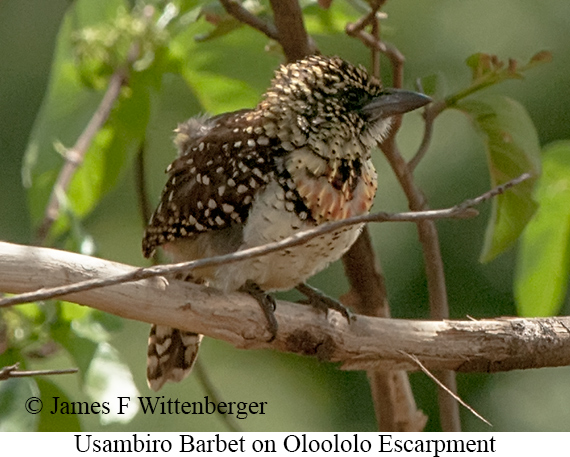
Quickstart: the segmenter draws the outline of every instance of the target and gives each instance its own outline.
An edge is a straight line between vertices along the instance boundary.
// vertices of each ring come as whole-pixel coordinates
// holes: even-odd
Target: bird
[[[269,87],[256,107],[218,115],[194,117],[176,127],[174,141],[179,154],[166,170],[168,178],[159,203],[144,232],[142,247],[144,257],[151,257],[159,246],[176,262],[192,260],[231,253],[283,239],[301,231],[329,222],[369,213],[377,188],[377,175],[372,160],[372,151],[388,134],[393,117],[424,106],[432,99],[418,92],[386,88],[362,66],[355,66],[337,56],[311,55],[295,62],[280,65]],[[255,295],[264,310],[273,338],[278,327],[273,315],[274,301],[266,298],[270,292],[294,288],[341,257],[357,239],[362,228],[361,224],[346,227],[310,240],[303,244],[255,258],[192,271],[192,279],[228,292],[243,290]],[[147,381],[151,389],[158,391],[166,381],[178,382],[187,376],[195,362],[202,335],[153,324],[149,338],[147,364]]]

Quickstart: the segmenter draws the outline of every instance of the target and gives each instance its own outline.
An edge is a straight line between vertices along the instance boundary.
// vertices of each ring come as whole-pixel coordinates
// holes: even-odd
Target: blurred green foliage
[[[129,71],[129,80],[105,127],[98,133],[69,188],[62,215],[51,232],[50,244],[141,266],[140,241],[143,225],[137,201],[133,161],[137,150],[144,146],[148,193],[155,202],[165,181],[163,171],[173,157],[172,132],[178,122],[203,112],[214,114],[256,105],[282,58],[278,47],[261,34],[229,17],[216,1],[187,0],[138,2],[122,0],[27,0],[5,0],[0,3],[0,151],[0,240],[31,243],[63,159],[60,153],[73,145],[95,111],[110,75],[126,61],[135,42],[140,51]],[[568,76],[570,69],[569,5],[565,0],[477,2],[399,0],[386,3],[387,20],[382,22],[383,38],[394,43],[406,57],[406,86],[411,89],[418,78],[438,98],[463,111],[447,110],[436,120],[432,146],[415,174],[432,207],[450,206],[474,196],[525,171],[540,169],[541,145],[570,138]],[[116,401],[117,395],[150,395],[144,379],[148,327],[63,302],[20,306],[1,312],[0,334],[10,337],[10,348],[1,347],[0,367],[20,362],[22,368],[42,369],[78,366],[81,374],[41,379],[14,379],[0,383],[0,430],[214,431],[227,429],[220,417],[135,415],[128,417],[27,415],[22,404],[31,395],[73,401]],[[475,220],[438,222],[453,318],[511,315],[516,313],[512,283],[517,262],[515,290],[520,313],[528,316],[567,312],[570,150],[567,143],[555,143],[542,154],[544,172],[534,196],[540,207],[525,233],[516,261],[512,246],[535,210],[530,182],[499,198]],[[282,353],[237,351],[221,341],[206,340],[200,355],[215,386],[227,401],[268,401],[268,414],[238,422],[244,431],[374,431],[375,421],[366,376],[361,372],[342,372],[333,365]],[[565,369],[459,377],[460,395],[500,430],[568,430],[570,392],[560,388],[545,417],[543,396],[569,374]],[[413,225],[379,225],[371,228],[387,278],[393,314],[397,317],[427,317],[427,301],[420,248]],[[369,52],[357,41],[344,34],[345,24],[360,17],[359,2],[335,0],[326,11],[310,0],[303,1],[306,26],[323,53],[339,55],[354,63],[370,64]],[[375,210],[405,210],[405,198],[380,154],[375,159],[380,181]],[[437,430],[436,387],[419,372],[411,377],[418,404],[429,416],[428,430]],[[420,141],[423,125],[418,113],[407,115],[398,141],[407,157],[412,157]],[[347,286],[338,263],[315,277],[313,284],[333,295],[345,293]],[[206,393],[193,375],[181,384],[167,386],[161,394],[187,401],[200,400]],[[260,17],[271,17],[266,1],[247,2]],[[486,427],[465,413],[466,429],[486,431]],[[529,65],[499,64],[493,56],[514,57]],[[544,49],[552,51],[553,63],[537,66],[549,55],[534,53]],[[389,62],[382,61],[382,79],[390,81]],[[539,375],[541,392],[526,387]],[[54,340],[63,350],[46,352]],[[500,395],[511,387],[521,395]],[[478,260],[483,245],[483,258],[490,262],[482,266]],[[485,98],[473,93],[486,86]]]
[[[543,156],[543,173],[535,195],[539,205],[538,212],[525,231],[520,248],[520,260],[517,265],[515,288],[519,314],[526,316],[550,316],[558,313],[563,304],[567,288],[570,264],[570,141],[554,143],[545,148]]]

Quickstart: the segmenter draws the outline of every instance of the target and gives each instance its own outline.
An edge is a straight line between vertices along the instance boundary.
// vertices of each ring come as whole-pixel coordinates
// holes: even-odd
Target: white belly
[[[283,290],[290,289],[327,267],[330,263],[340,258],[352,245],[360,233],[362,226],[356,225],[312,239],[305,244],[274,252],[267,255],[232,264],[223,265],[217,269],[212,285],[225,290],[236,290],[248,280],[255,281],[264,291]],[[239,249],[250,248],[283,239],[300,231],[314,227],[314,223],[303,221],[293,212],[285,211],[284,192],[276,183],[269,185],[265,191],[265,195],[261,195],[254,201],[252,209],[243,233],[243,242]]]

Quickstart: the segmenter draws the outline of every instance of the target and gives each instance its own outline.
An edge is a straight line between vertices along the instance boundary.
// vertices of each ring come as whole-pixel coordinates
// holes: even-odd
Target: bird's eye
[[[354,91],[351,91],[346,94],[345,99],[346,104],[349,109],[357,109],[361,107],[362,105],[362,99],[361,94],[358,93]]]

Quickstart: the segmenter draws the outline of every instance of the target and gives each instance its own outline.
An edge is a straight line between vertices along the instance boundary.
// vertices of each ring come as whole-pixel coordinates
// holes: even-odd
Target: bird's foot
[[[318,309],[325,311],[332,309],[341,313],[347,320],[349,325],[353,316],[349,309],[347,308],[338,301],[328,296],[319,290],[305,283],[301,283],[295,288],[307,297],[307,303]]]
[[[271,335],[269,342],[273,341],[276,337],[278,326],[274,313],[276,308],[276,303],[274,298],[266,293],[254,282],[248,280],[244,286],[240,290],[249,294],[257,300],[266,318],[268,325],[268,329]]]

